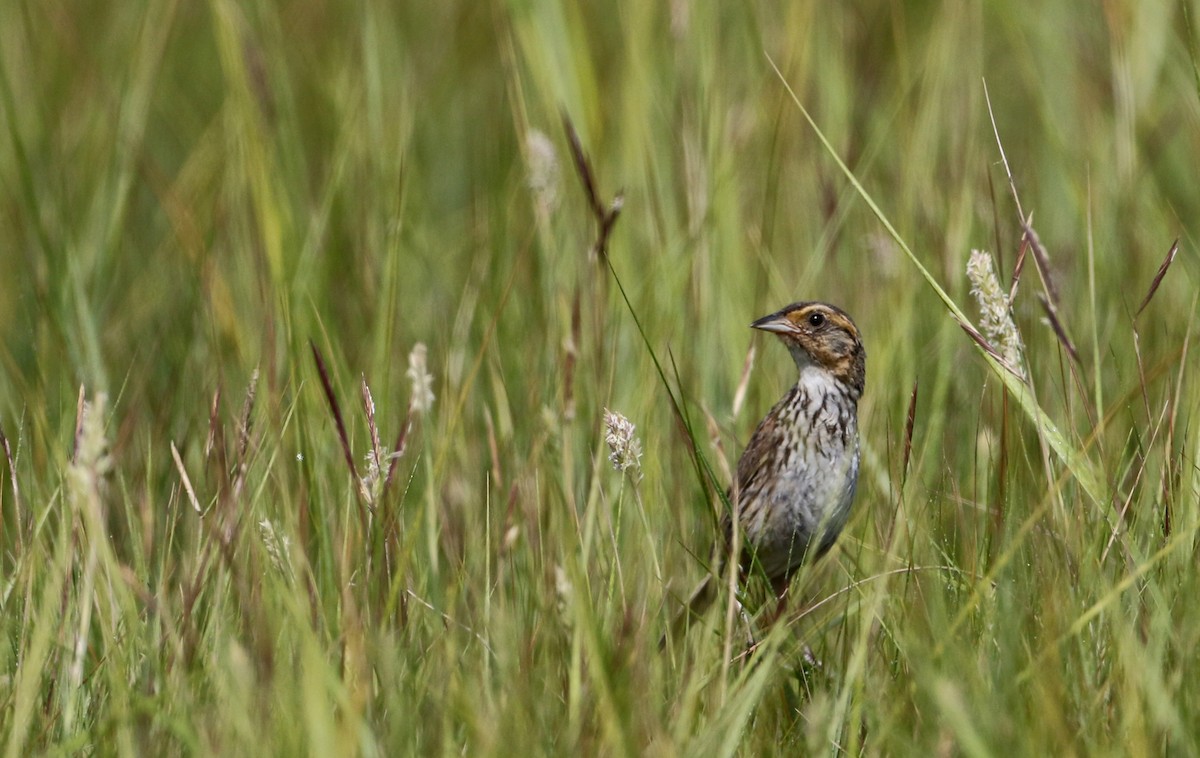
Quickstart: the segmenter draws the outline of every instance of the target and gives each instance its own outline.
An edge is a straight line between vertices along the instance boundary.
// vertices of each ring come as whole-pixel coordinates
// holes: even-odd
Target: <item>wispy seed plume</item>
[[[276,570],[290,577],[291,573],[290,553],[291,543],[290,538],[277,529],[274,523],[269,519],[264,518],[258,522],[260,537],[269,559]]]
[[[98,393],[91,402],[84,401],[82,393],[78,416],[75,455],[69,467],[69,476],[72,493],[98,501],[105,475],[113,468],[104,429],[107,398],[106,393]]]
[[[416,343],[409,355],[409,365],[406,375],[411,380],[412,386],[411,406],[415,413],[426,413],[431,409],[435,396],[432,390],[433,376],[427,371],[427,347],[422,343]]]
[[[640,479],[640,461],[642,454],[641,444],[636,435],[636,427],[630,420],[618,412],[614,412],[604,409],[605,439],[610,451],[609,459],[615,471],[630,474],[635,480]]]
[[[966,273],[971,283],[971,292],[980,307],[980,327],[991,343],[997,348],[1001,358],[1018,376],[1025,377],[1021,361],[1021,340],[1010,313],[1010,302],[1000,285],[994,269],[992,256],[986,251],[972,250],[967,265]]]
[[[561,170],[556,150],[552,140],[545,133],[532,128],[525,137],[527,164],[527,177],[528,185],[533,194],[536,205],[542,213],[549,214],[558,206],[560,194]]]

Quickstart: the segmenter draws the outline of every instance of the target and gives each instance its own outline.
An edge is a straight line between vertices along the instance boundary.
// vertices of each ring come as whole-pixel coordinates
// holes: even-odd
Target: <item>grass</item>
[[[1196,367],[1200,122],[1195,2],[1044,3],[1033,16],[996,4],[749,5],[492,3],[388,4],[16,3],[0,5],[0,282],[0,745],[6,754],[319,754],[1185,754],[1200,751],[1199,583],[1194,556],[1200,519]],[[854,517],[836,552],[794,583],[796,612],[745,656],[745,629],[726,601],[659,652],[658,640],[705,567],[719,490],[755,423],[792,378],[785,351],[747,329],[750,319],[808,297],[845,306],[865,333],[864,468]],[[971,249],[990,250],[1005,293],[1021,267],[1010,316],[1024,352],[1015,367],[983,324],[965,272]],[[606,407],[633,421],[644,453],[638,470],[612,470],[601,424]],[[563,127],[564,114],[577,130],[599,203],[588,202]],[[409,357],[423,343],[433,405],[414,394]],[[601,246],[597,219],[619,193],[624,201]],[[749,584],[750,608],[770,613],[758,581]]]

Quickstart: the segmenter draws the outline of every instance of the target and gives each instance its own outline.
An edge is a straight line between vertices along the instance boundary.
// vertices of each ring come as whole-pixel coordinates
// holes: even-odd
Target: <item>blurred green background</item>
[[[1194,535],[1200,523],[1195,362],[1200,81],[1195,50],[1197,2],[1108,2],[612,3],[32,2],[0,1],[0,425],[11,449],[0,469],[0,738],[8,751],[171,752],[460,753],[793,754],[804,751],[921,754],[1192,752],[1198,749]],[[659,653],[655,644],[709,554],[712,505],[689,447],[695,445],[722,487],[752,427],[793,378],[785,352],[746,328],[752,319],[798,299],[828,299],[854,315],[868,347],[863,486],[842,550],[803,581],[805,611],[746,659],[744,633],[716,618]],[[920,262],[972,318],[978,314],[964,270],[971,248],[991,250],[1007,290],[1024,233],[996,137],[998,133],[1020,204],[1045,248],[1072,359],[1037,299],[1046,288],[1029,260],[1013,307],[1038,415],[1016,401],[806,123],[788,86]],[[370,383],[384,448],[405,428],[410,350],[426,343],[436,403],[414,421],[391,488],[351,480],[308,342],[323,353],[360,477],[371,441],[359,381]],[[577,128],[603,199],[624,195],[605,261],[588,252],[597,233],[564,137],[563,116]],[[606,406],[631,418],[642,437],[642,479],[609,470],[600,417]],[[78,435],[80,386],[92,409],[103,392],[107,455],[86,459]],[[1174,240],[1180,252],[1144,311],[1134,318]],[[752,346],[756,355],[743,407],[732,403]],[[914,383],[920,387],[908,457],[904,430]],[[692,430],[677,425],[668,392],[679,398]]]

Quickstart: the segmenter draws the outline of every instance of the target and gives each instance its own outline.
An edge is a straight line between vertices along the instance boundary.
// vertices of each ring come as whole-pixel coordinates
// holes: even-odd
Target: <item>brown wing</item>
[[[799,390],[792,388],[760,422],[753,433],[738,463],[736,474],[737,485],[737,502],[733,502],[734,492],[730,489],[727,494],[742,524],[747,523],[760,503],[764,487],[775,477],[778,467],[777,459],[783,443],[783,430],[779,427],[780,411],[781,407],[794,401],[793,395]],[[727,511],[722,518],[722,529],[727,545],[732,538],[732,524],[730,515]]]

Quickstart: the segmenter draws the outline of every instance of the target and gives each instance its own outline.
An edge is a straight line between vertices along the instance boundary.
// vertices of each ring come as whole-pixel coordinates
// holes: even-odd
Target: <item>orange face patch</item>
[[[783,314],[797,330],[803,333],[813,334],[830,329],[840,329],[846,332],[853,338],[858,339],[858,329],[847,314],[836,307],[821,303],[799,303],[785,310]]]
[[[865,352],[856,326],[848,314],[835,306],[817,302],[799,302],[752,323],[753,327],[777,334],[784,342],[802,351],[841,380],[861,391],[865,372]]]

